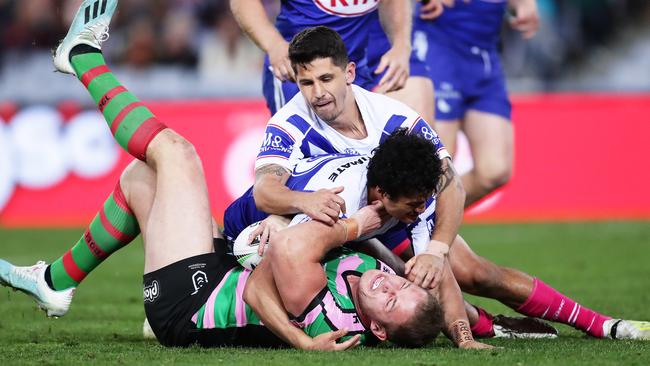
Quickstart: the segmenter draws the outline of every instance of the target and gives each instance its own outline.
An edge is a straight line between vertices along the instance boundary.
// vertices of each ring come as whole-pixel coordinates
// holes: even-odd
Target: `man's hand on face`
[[[445,263],[445,256],[439,256],[424,252],[412,257],[405,265],[405,275],[407,279],[417,285],[426,289],[432,289],[437,287],[441,281],[442,269]]]
[[[362,236],[380,228],[387,219],[388,215],[385,210],[381,201],[376,201],[362,208],[350,217],[356,220],[359,232],[358,237]]]
[[[291,81],[295,82],[295,75],[288,56],[288,51],[289,43],[285,41],[279,43],[268,52],[269,60],[274,76],[278,79],[282,81]]]
[[[340,213],[345,213],[346,211],[345,201],[337,194],[344,190],[344,187],[336,187],[329,189],[321,189],[306,195],[304,200],[299,205],[300,211],[304,213],[314,220],[320,221],[328,225],[334,225],[339,218]]]

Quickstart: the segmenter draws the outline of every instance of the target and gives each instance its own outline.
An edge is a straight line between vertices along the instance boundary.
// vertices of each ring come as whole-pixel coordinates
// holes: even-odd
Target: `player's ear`
[[[386,332],[384,326],[374,320],[371,320],[370,328],[372,332],[380,341],[384,341],[387,339]]]
[[[345,70],[346,82],[347,85],[351,85],[354,81],[356,76],[356,64],[353,62],[349,62],[347,65]]]

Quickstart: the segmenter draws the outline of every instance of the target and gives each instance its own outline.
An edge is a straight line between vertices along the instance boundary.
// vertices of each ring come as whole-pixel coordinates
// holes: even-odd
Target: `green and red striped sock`
[[[50,277],[46,276],[47,283],[55,290],[63,290],[71,287],[75,287],[93,270],[109,256],[129,243],[139,234],[140,230],[136,219],[128,204],[118,181],[117,185],[89,226],[77,243],[62,256],[51,264],[48,271]]]
[[[150,110],[122,85],[118,81],[105,63],[103,56],[99,50],[84,45],[75,47],[71,53],[71,63],[79,79],[89,91],[93,99],[104,116],[114,137],[120,146],[133,156],[145,162],[146,149],[151,140],[161,131],[166,128],[153,114]]]

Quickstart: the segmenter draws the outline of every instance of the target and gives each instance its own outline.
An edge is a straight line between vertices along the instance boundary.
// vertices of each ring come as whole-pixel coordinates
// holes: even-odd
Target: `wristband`
[[[434,241],[434,245],[436,245],[432,248],[427,248],[427,253],[436,256],[440,258],[444,258],[449,252],[450,248],[449,245],[445,244],[442,242],[438,241]]]
[[[470,327],[466,320],[456,320],[451,326],[452,336],[455,343],[459,346],[467,342],[474,341]]]
[[[358,222],[352,218],[345,219],[340,219],[336,222],[340,224],[344,227],[345,238],[345,242],[346,242],[358,239],[360,235]]]

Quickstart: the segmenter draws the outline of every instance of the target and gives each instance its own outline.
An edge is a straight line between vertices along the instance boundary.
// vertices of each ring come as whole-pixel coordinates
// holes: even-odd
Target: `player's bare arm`
[[[255,173],[255,184],[253,190],[256,206],[261,210],[271,214],[282,215],[293,214],[301,212],[306,214],[313,219],[317,220],[332,226],[338,219],[340,213],[345,211],[345,201],[337,193],[343,192],[343,186],[330,189],[323,189],[313,192],[303,192],[293,191],[285,185],[290,175],[287,169],[277,164],[269,164],[258,168]]]
[[[439,300],[441,304],[443,312],[445,324],[445,333],[454,343],[457,347],[465,349],[483,349],[494,348],[492,346],[475,341],[473,337],[464,304],[461,291],[451,269],[449,264],[445,263],[442,273],[440,286],[432,291],[437,291]]]
[[[386,73],[379,82],[379,86],[375,91],[382,93],[398,90],[404,87],[409,76],[409,61],[411,50],[411,36],[412,22],[411,18],[412,6],[409,0],[390,0],[388,1],[381,1],[379,7],[379,13],[381,24],[392,45],[391,49],[383,55],[377,68],[374,72],[378,75],[386,70]]]
[[[347,333],[347,329],[341,329],[335,332],[326,333],[312,338],[291,323],[284,308],[271,271],[270,264],[266,261],[262,261],[256,268],[247,281],[243,296],[245,301],[260,318],[267,328],[286,342],[296,348],[306,350],[320,350],[339,351],[348,349],[357,345],[360,337],[353,337],[341,343],[335,342]]]
[[[288,44],[269,19],[263,6],[261,0],[230,0],[230,5],[233,15],[242,29],[254,43],[269,55],[269,60],[272,67],[275,77],[283,81],[288,80],[295,81],[295,76],[288,57]]]
[[[465,193],[460,178],[456,172],[450,158],[443,158],[442,163],[443,173],[437,186],[436,218],[435,227],[426,251],[415,256],[406,263],[405,272],[409,280],[425,288],[435,288],[441,280],[440,272],[447,258],[449,249],[457,234],[461,223],[464,210]]]
[[[270,262],[274,279],[279,293],[286,310],[293,315],[300,315],[312,300],[325,286],[327,279],[320,262],[328,251],[371,231],[381,227],[381,215],[377,212],[381,207],[380,203],[364,207],[355,213],[351,218],[340,220],[334,226],[329,226],[317,221],[304,222],[285,229],[273,236],[265,260]]]

